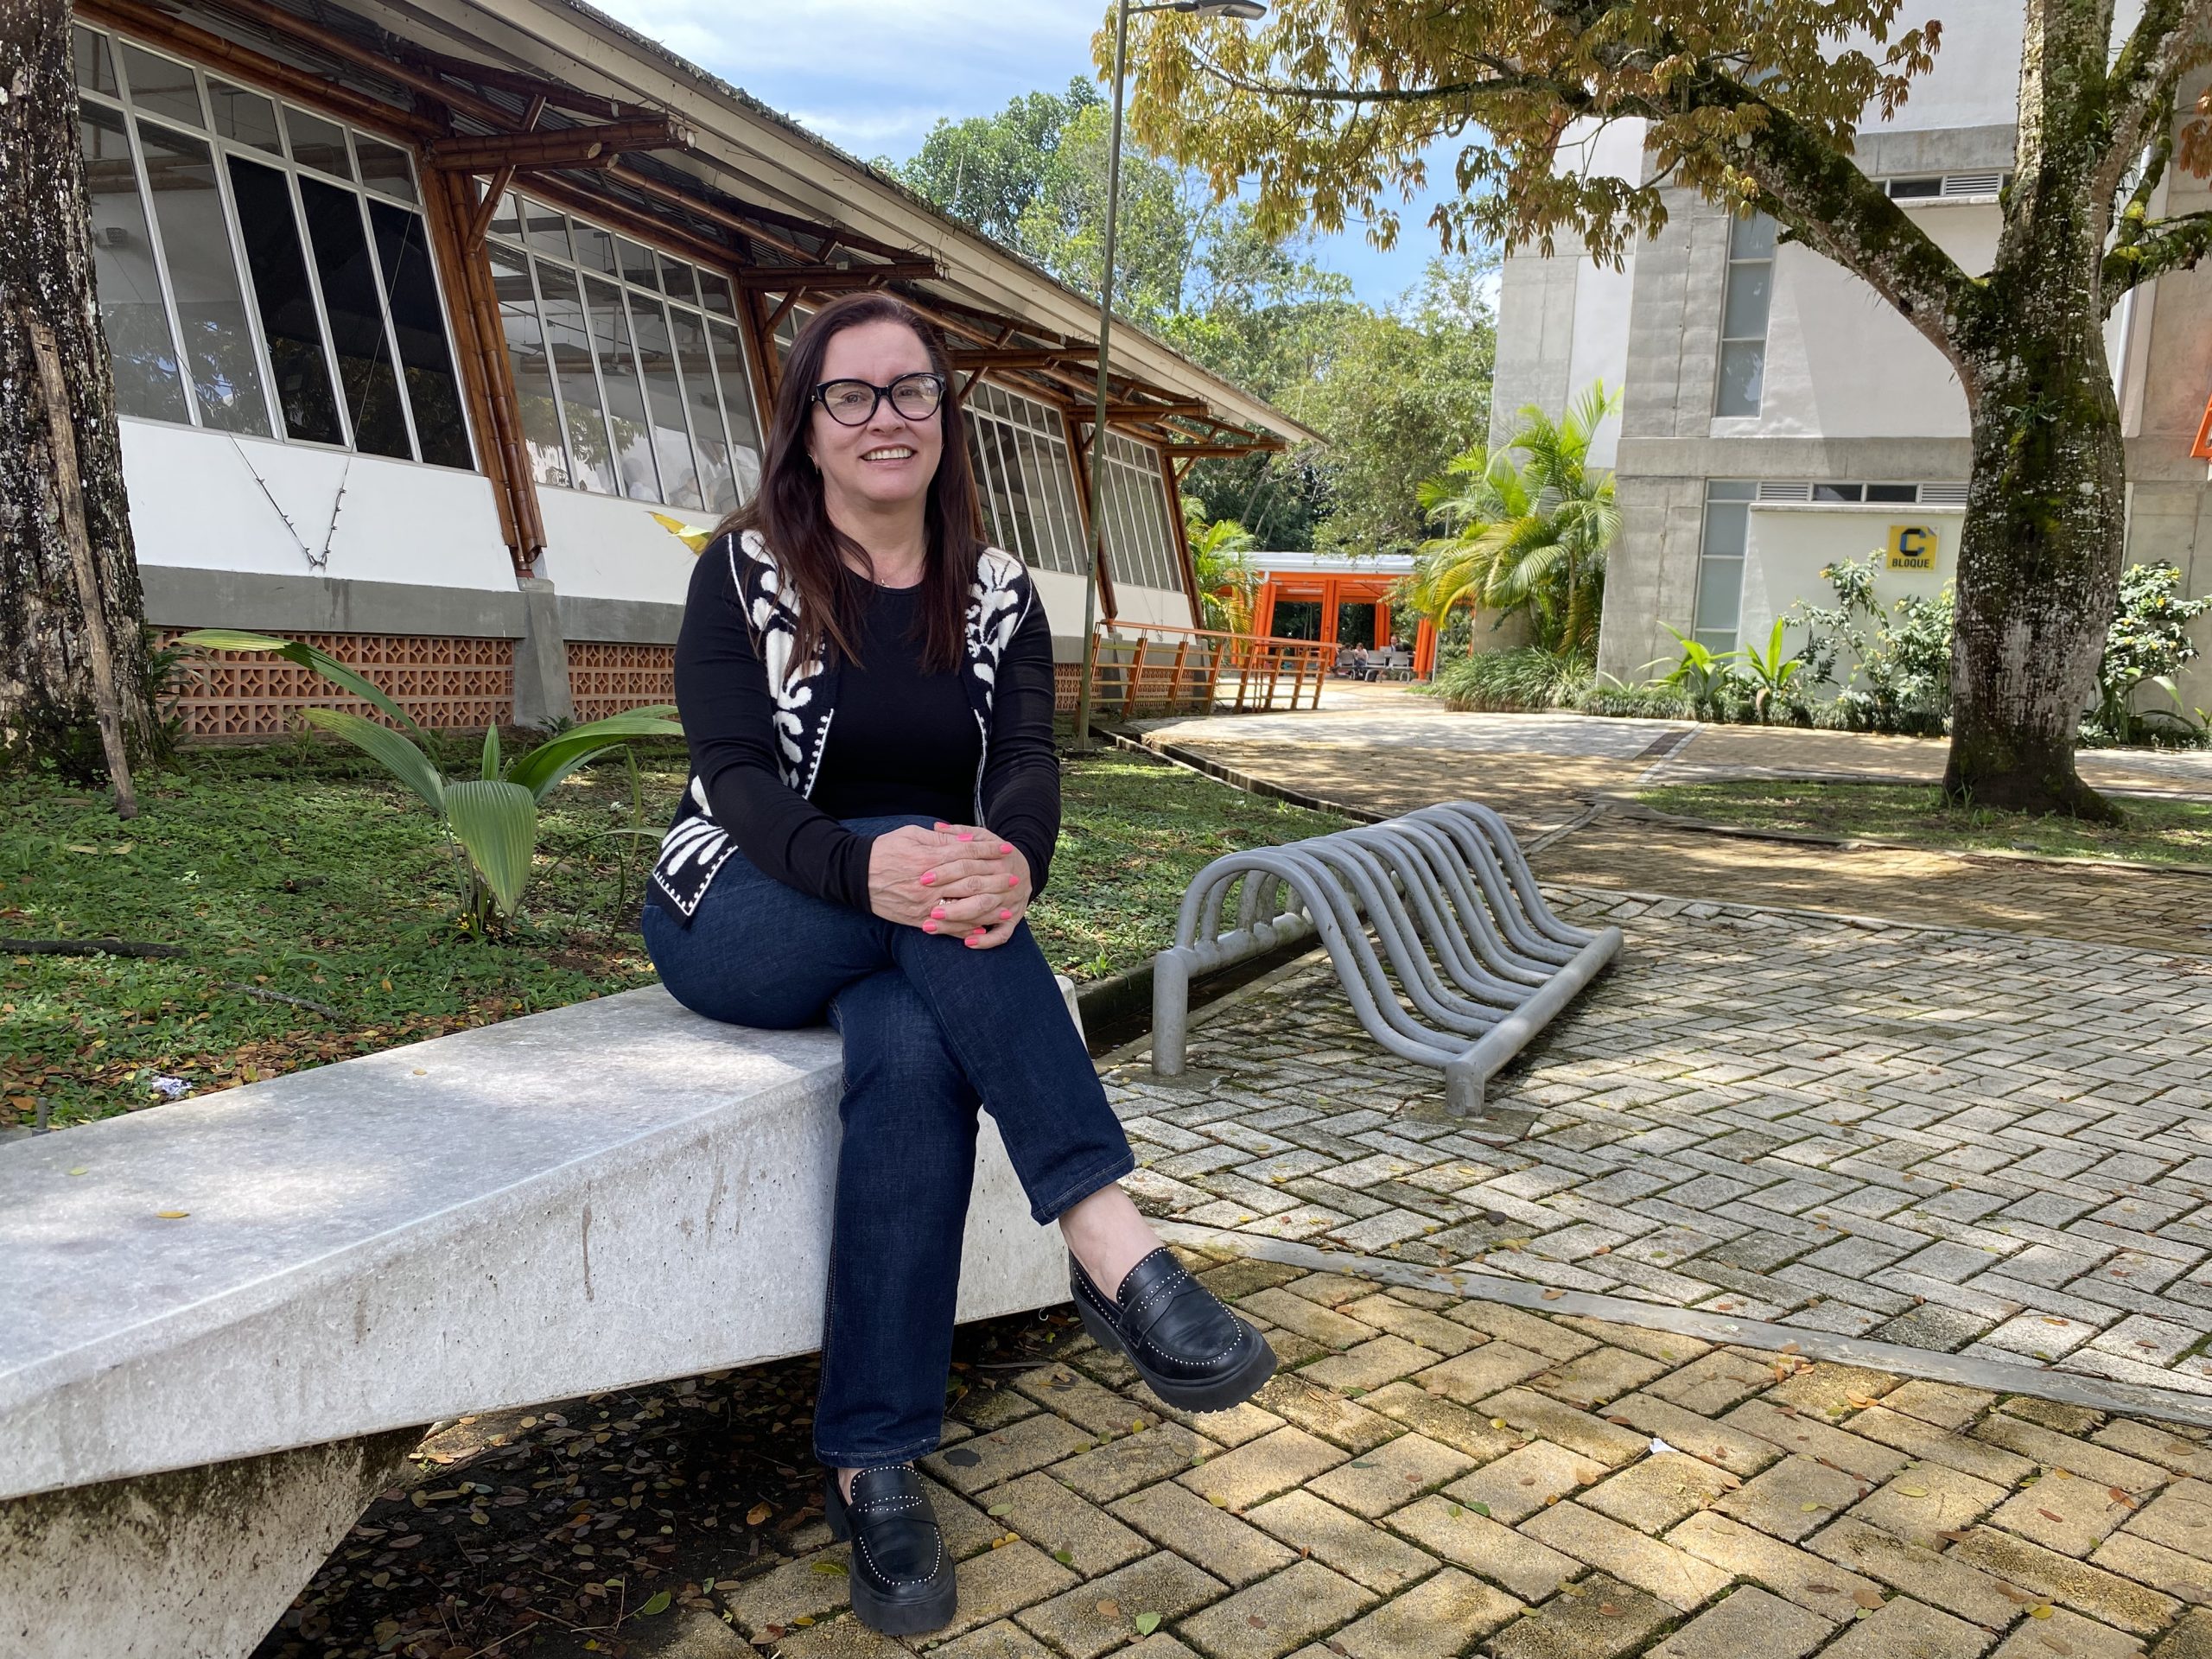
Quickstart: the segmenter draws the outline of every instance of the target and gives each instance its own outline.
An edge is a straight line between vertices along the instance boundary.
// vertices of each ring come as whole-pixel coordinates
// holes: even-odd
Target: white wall
[[[1859,560],[1885,545],[1890,525],[1904,524],[1929,526],[1938,537],[1936,568],[1931,571],[1879,570],[1875,588],[1876,599],[1885,608],[1908,595],[1931,598],[1955,575],[1962,509],[1911,505],[1798,506],[1754,504],[1751,511],[1738,639],[1764,651],[1776,617],[1787,617],[1795,601],[1833,606],[1834,594],[1819,573],[1823,567],[1847,559]],[[1793,626],[1786,636],[1786,650],[1802,644],[1803,632]]]
[[[1865,130],[1914,130],[2011,124],[2017,119],[2019,60],[2024,18],[2019,0],[1946,0],[1942,6],[1909,11],[1897,20],[1899,32],[1931,16],[1941,17],[1942,40],[1930,72],[1912,79],[1907,100],[1892,121],[1880,122],[1878,110],[1870,109],[1864,117]],[[2139,9],[2139,0],[2123,0],[2115,40]],[[1852,44],[1878,59],[1886,48],[1859,37]]]
[[[120,421],[124,472],[137,557],[145,564],[287,575],[316,575],[300,542],[318,556],[329,537],[327,577],[513,592],[516,582],[489,480],[478,474],[305,445],[227,435],[200,429],[127,417]],[[288,530],[277,506],[297,530]]]
[[[681,605],[686,597],[695,557],[689,546],[650,516],[656,509],[690,524],[710,526],[713,516],[696,510],[672,509],[556,486],[540,486],[537,493],[548,542],[538,569],[563,596],[649,601]]]

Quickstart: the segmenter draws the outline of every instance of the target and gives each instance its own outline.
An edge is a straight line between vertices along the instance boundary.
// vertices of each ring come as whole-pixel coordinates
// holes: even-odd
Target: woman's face
[[[900,415],[889,397],[883,397],[865,423],[849,427],[840,424],[817,401],[812,409],[807,446],[821,473],[826,494],[833,506],[842,499],[864,512],[877,513],[910,503],[918,509],[940,461],[943,442],[942,411],[917,422]],[[895,321],[878,320],[841,330],[827,345],[820,381],[851,379],[886,387],[905,374],[936,372],[925,347],[912,329]]]

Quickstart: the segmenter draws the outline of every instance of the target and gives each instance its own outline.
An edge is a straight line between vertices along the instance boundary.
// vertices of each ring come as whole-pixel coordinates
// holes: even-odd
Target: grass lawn
[[[31,1120],[41,1098],[58,1125],[154,1103],[156,1077],[180,1079],[194,1094],[638,986],[654,977],[633,923],[647,868],[684,779],[679,747],[640,754],[638,798],[619,758],[564,782],[543,811],[537,872],[523,921],[499,941],[460,932],[454,852],[422,804],[353,752],[303,741],[258,748],[190,752],[175,772],[141,779],[142,817],[122,823],[91,794],[21,773],[0,777],[0,938],[115,938],[183,948],[178,957],[0,955],[0,1128]],[[1338,828],[1334,820],[1245,794],[1160,762],[1118,753],[1068,765],[1064,838],[1032,924],[1053,964],[1081,981],[1135,967],[1164,944],[1187,878],[1219,852]]]
[[[1732,826],[1891,841],[1948,850],[2027,852],[2047,856],[2212,866],[2212,803],[2129,798],[2118,800],[2126,822],[2113,827],[2065,817],[2032,817],[1986,809],[1949,810],[1933,786],[1747,780],[1663,787],[1643,791],[1637,798],[1668,813]]]

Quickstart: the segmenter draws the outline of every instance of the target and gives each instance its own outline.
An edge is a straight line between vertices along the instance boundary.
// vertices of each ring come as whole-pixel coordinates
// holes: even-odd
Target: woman
[[[1116,1184],[1134,1160],[1024,914],[1046,878],[1059,817],[1050,632],[1020,561],[982,544],[961,411],[943,347],[922,317],[895,296],[866,293],[829,304],[802,329],[785,365],[760,489],[701,556],[676,651],[676,690],[693,765],[687,795],[664,843],[643,921],[647,946],[671,994],[706,1017],[770,1028],[831,1021],[844,1040],[845,1091],[815,1441],[832,1535],[855,1542],[848,1573],[855,1611],[887,1634],[918,1634],[944,1625],[956,1608],[952,1565],[912,1463],[938,1445],[979,1104],[992,1112],[1039,1224],[1058,1222],[1071,1253],[1071,1292],[1093,1338],[1125,1354],[1162,1401],[1189,1410],[1224,1409],[1250,1397],[1275,1365],[1265,1340],[1179,1268]]]

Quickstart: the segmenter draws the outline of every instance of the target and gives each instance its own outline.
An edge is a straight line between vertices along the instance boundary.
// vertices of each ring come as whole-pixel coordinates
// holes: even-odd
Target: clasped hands
[[[876,916],[931,933],[961,938],[969,948],[989,949],[1005,942],[1025,914],[1032,894],[1031,874],[1025,856],[1010,842],[979,826],[939,823],[932,830],[906,825],[876,838],[871,845],[868,875],[869,907]]]

